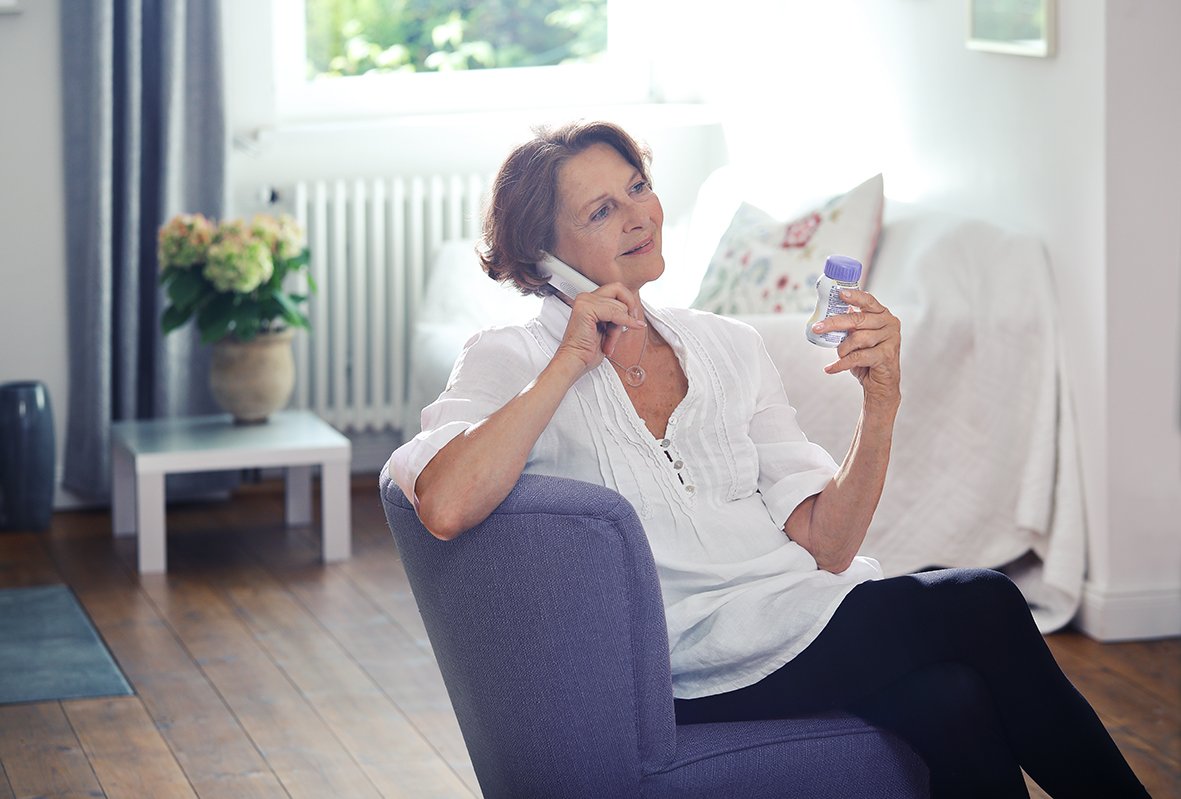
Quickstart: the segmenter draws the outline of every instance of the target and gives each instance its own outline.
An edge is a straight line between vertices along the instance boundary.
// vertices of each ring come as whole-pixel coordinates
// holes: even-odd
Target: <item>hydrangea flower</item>
[[[316,287],[308,274],[296,294],[284,285],[287,277],[310,269],[302,230],[291,216],[273,217],[259,214],[249,224],[238,219],[213,222],[198,214],[180,214],[163,225],[159,233],[160,281],[168,301],[161,317],[161,328],[166,334],[195,319],[203,341],[212,343],[230,336],[246,342],[261,333],[277,331],[287,327],[307,328],[310,322],[302,307]]]
[[[302,230],[291,215],[283,214],[278,217],[260,214],[255,216],[251,225],[251,234],[267,243],[275,260],[286,260],[298,257],[303,251],[305,244]]]
[[[162,270],[172,267],[189,268],[205,261],[208,249],[213,241],[216,229],[213,223],[201,214],[182,214],[174,217],[166,224],[160,228],[158,236],[158,257],[159,265]]]
[[[249,293],[270,279],[274,268],[270,247],[264,242],[223,225],[219,232],[218,241],[209,247],[203,274],[219,292]]]

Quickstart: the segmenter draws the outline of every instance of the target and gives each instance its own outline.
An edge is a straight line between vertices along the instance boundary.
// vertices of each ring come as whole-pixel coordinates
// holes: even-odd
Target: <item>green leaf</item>
[[[263,309],[267,301],[260,301],[247,297],[243,297],[234,306],[233,317],[236,324],[242,323],[249,319],[253,319],[257,320],[264,316]]]
[[[199,310],[197,320],[203,342],[208,343],[216,342],[227,334],[235,311],[234,295],[223,293],[217,295]]]
[[[248,313],[235,314],[234,327],[234,334],[240,341],[248,341],[254,338],[257,334],[260,327],[260,321],[256,315]]]
[[[277,259],[274,263],[274,271],[270,283],[275,290],[281,290],[284,281],[288,275],[303,269],[308,265],[308,255],[306,250],[299,255],[292,258],[284,259]]]
[[[168,297],[175,305],[183,307],[192,307],[207,289],[206,283],[201,276],[190,270],[179,272],[170,282],[167,288]]]
[[[170,305],[164,310],[161,320],[162,332],[166,335],[184,325],[192,315],[192,308],[181,308],[175,305]]]
[[[286,294],[278,293],[273,297],[282,308],[283,316],[286,321],[292,324],[298,325],[301,317],[301,313],[299,307]]]

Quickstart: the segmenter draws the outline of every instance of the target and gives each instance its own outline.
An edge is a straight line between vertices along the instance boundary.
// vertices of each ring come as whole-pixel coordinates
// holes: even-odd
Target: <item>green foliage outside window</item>
[[[975,37],[986,40],[1010,42],[1039,40],[1044,38],[1046,34],[1045,0],[975,0],[972,9],[972,29]]]
[[[607,0],[394,0],[307,0],[307,30],[308,78],[399,72],[442,71],[546,65],[594,61],[606,51]]]

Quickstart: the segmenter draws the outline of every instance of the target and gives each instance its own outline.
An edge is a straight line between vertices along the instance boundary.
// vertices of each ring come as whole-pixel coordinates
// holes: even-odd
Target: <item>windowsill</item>
[[[646,127],[679,127],[718,124],[721,116],[714,106],[706,104],[637,102],[593,105],[553,105],[514,109],[411,113],[345,119],[280,121],[276,127],[235,132],[235,138],[264,146],[274,136],[337,133],[344,134],[388,130],[520,128],[526,130],[538,124],[564,122],[577,119],[609,119],[624,126],[635,125]]]

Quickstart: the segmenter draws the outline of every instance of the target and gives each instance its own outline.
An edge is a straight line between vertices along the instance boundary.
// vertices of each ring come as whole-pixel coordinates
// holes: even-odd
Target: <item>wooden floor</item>
[[[0,588],[65,582],[75,591],[135,690],[135,696],[0,706],[0,799],[11,797],[331,797],[473,797],[480,793],[384,519],[373,480],[353,481],[354,556],[350,561],[323,567],[315,528],[283,528],[282,497],[277,482],[243,488],[232,501],[172,507],[168,513],[169,574],[141,577],[136,573],[134,540],[111,538],[109,515],[97,512],[58,513],[47,533],[0,533]],[[1098,711],[1133,766],[1156,798],[1181,797],[1181,639],[1106,646],[1069,631],[1048,638],[1061,664]]]

